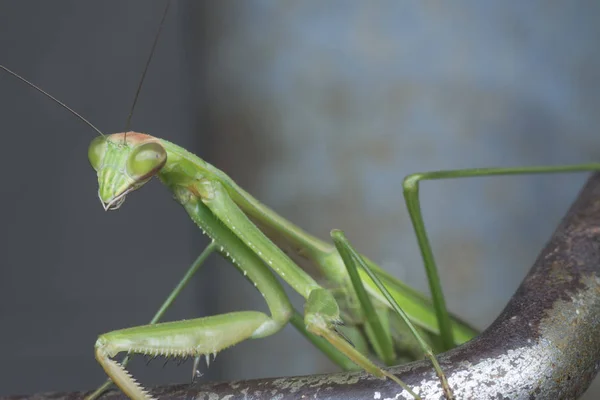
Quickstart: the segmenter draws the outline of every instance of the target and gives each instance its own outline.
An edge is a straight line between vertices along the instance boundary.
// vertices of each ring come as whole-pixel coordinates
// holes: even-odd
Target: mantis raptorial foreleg
[[[213,242],[211,242],[192,264],[188,269],[184,276],[172,291],[163,303],[150,321],[149,326],[159,322],[178,296],[187,285],[195,274],[211,254],[217,249],[217,245]],[[90,400],[95,399],[101,395],[114,383],[109,379],[101,386],[86,398]],[[128,354],[121,362],[122,367],[126,367],[130,358]],[[196,367],[195,365],[192,374],[192,378],[195,378]]]
[[[217,221],[214,216],[200,200],[189,192],[182,188],[175,191],[176,197],[184,206],[194,221],[202,221],[203,227],[218,246],[218,251],[232,261],[257,288],[263,294],[271,313],[271,318],[264,313],[251,311],[233,313],[184,321],[151,325],[115,331],[99,337],[96,346],[96,357],[112,380],[131,398],[149,398],[148,394],[136,384],[120,365],[109,359],[120,352],[181,357],[210,356],[245,339],[264,337],[276,332],[288,322],[292,308],[281,286],[267,267],[236,237],[222,224]]]

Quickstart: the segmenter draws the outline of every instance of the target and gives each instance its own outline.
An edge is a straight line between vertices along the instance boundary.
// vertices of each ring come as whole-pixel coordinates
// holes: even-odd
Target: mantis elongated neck
[[[233,200],[247,215],[259,224],[275,231],[293,246],[303,248],[308,252],[307,256],[314,259],[320,259],[335,251],[333,246],[309,234],[294,224],[285,219],[268,207],[261,203],[255,198],[236,184],[230,177],[220,170],[197,156],[178,146],[163,139],[158,139],[167,151],[167,163],[159,173],[159,179],[168,186],[180,184],[185,185],[191,181],[204,178],[217,180],[222,183]]]

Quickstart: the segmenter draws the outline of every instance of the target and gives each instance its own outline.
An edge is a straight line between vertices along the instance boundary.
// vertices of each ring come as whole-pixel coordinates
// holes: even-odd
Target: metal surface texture
[[[600,337],[597,333],[600,320],[600,174],[595,174],[589,180],[513,297],[495,322],[475,339],[438,357],[457,399],[576,399],[584,392],[597,373],[600,359]],[[397,385],[390,381],[384,381],[362,373],[339,373],[299,377],[262,379],[220,383],[201,383],[154,388],[153,395],[159,398],[234,399],[285,399],[289,398],[334,399],[411,399],[406,392],[399,393]],[[439,382],[427,360],[390,368],[425,399],[443,399]],[[4,400],[31,399],[79,399],[84,393],[47,393],[37,395],[4,397]],[[103,397],[107,399],[123,398],[121,393],[114,391]]]

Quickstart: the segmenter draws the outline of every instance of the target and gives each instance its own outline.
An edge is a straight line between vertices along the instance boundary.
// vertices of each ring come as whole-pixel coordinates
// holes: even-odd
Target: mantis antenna
[[[93,129],[97,132],[102,136],[105,136],[103,132],[102,132],[90,122],[85,118],[64,103],[34,84],[11,70],[4,66],[0,64],[0,68],[38,91],[49,98],[74,115]]]
[[[137,88],[131,108],[127,118],[124,137],[123,136],[123,141],[126,142],[127,131],[129,131],[132,116],[144,81],[147,72],[155,51],[157,44],[159,38],[171,3],[171,0],[168,0],[157,32],[148,58]]]

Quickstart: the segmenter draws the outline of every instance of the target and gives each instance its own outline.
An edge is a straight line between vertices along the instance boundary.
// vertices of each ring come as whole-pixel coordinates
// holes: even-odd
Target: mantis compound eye
[[[126,168],[128,175],[135,180],[141,180],[150,177],[160,170],[164,165],[166,163],[167,157],[166,151],[163,146],[155,142],[142,144],[135,148],[134,148],[127,161]]]
[[[90,163],[94,170],[98,170],[102,164],[107,147],[106,137],[102,136],[99,136],[92,140],[89,146],[88,151],[88,158]]]

